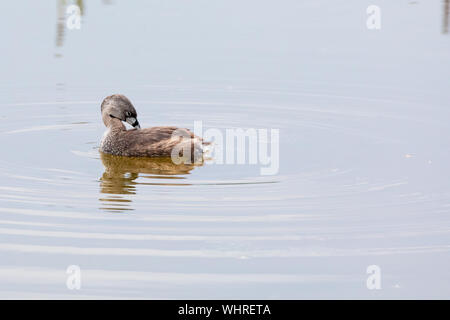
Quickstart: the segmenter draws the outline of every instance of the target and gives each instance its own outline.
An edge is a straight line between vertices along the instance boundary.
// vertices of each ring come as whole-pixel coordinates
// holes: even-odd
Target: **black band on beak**
[[[127,119],[126,117],[126,122],[135,128],[140,129],[140,125],[138,121],[135,117],[128,117]]]

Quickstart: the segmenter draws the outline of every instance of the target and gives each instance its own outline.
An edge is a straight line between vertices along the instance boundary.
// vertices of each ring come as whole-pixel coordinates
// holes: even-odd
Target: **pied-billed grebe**
[[[103,136],[100,147],[101,152],[109,154],[123,156],[146,157],[171,157],[173,148],[189,150],[192,155],[201,153],[204,145],[209,144],[204,142],[200,138],[187,129],[170,126],[164,126],[140,129],[140,125],[137,119],[137,113],[131,102],[123,95],[119,94],[115,94],[105,98],[101,105],[102,120],[107,129]],[[127,130],[122,121],[129,123],[134,129]]]

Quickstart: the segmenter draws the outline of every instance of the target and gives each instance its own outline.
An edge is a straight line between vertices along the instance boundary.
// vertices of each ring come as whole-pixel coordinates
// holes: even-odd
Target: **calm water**
[[[376,1],[382,11],[381,31],[366,29],[366,8],[372,1],[132,1],[84,1],[81,30],[65,29],[63,2],[2,1],[0,79],[0,298],[435,298],[450,298],[450,125],[450,36],[448,32],[448,1]],[[100,102],[111,93],[124,93],[134,102],[142,126],[171,125],[193,128],[194,121],[202,120],[204,128],[275,128],[280,130],[280,169],[277,175],[261,176],[258,165],[230,165],[176,166],[166,161],[124,160],[99,156],[98,147],[104,128],[100,115]],[[382,290],[366,289],[366,267],[378,264],[382,275]],[[82,290],[68,290],[66,268],[77,264],[82,270]]]

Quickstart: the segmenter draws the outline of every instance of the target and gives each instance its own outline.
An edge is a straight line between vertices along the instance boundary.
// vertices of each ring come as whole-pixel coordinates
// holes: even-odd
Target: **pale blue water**
[[[447,13],[443,1],[376,1],[382,11],[381,31],[366,29],[366,8],[372,1],[193,1],[85,1],[81,30],[58,29],[58,2],[3,2],[0,35],[2,41],[0,67],[0,298],[247,298],[450,298],[450,187],[449,183],[450,111],[450,35],[446,33]],[[145,167],[105,168],[97,150],[104,128],[100,116],[100,103],[105,96],[119,92],[127,95],[137,108],[142,126],[175,125],[191,128],[200,119],[206,128],[275,128],[280,130],[280,169],[277,175],[261,177],[258,165],[210,165],[180,170],[149,164]],[[69,290],[66,286],[66,267],[78,264],[82,274],[82,290]],[[366,267],[375,264],[381,268],[382,290],[366,289]]]

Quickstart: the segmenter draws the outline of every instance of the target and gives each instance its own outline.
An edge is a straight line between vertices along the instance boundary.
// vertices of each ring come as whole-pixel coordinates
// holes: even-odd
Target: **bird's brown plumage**
[[[102,104],[102,118],[107,130],[101,142],[100,151],[108,154],[124,156],[145,157],[170,157],[175,146],[179,149],[190,150],[193,155],[202,151],[202,146],[205,144],[200,137],[196,136],[188,129],[171,126],[162,126],[143,129],[137,129],[127,130],[121,121],[134,122],[139,126],[137,119],[137,114],[131,103],[125,96],[119,95],[113,95],[106,98]],[[129,121],[130,117],[135,120]]]

